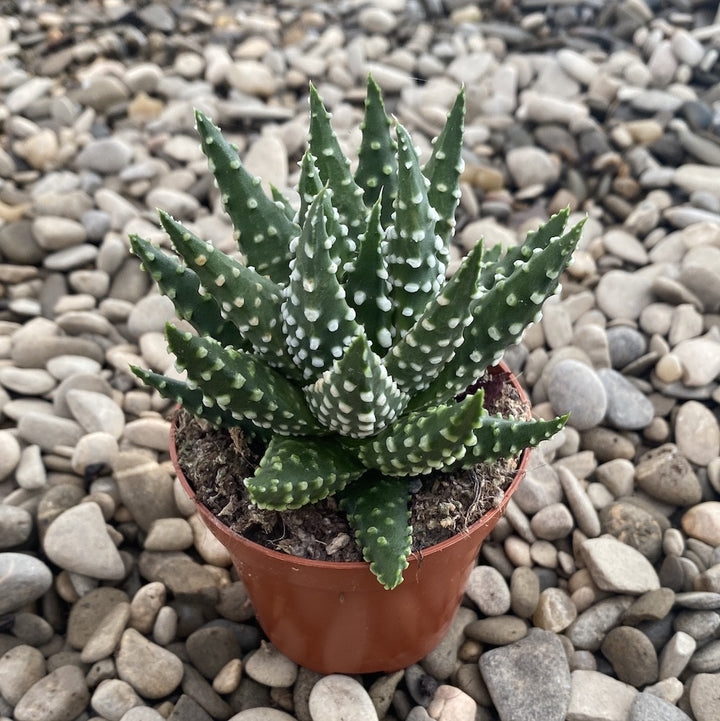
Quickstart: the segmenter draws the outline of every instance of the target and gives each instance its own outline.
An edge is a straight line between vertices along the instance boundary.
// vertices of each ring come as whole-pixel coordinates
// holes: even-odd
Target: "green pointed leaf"
[[[343,234],[335,239],[336,248],[335,253],[340,259],[340,266],[352,259],[356,249],[356,239],[364,228],[367,209],[363,201],[363,189],[354,181],[350,168],[350,162],[344,154],[330,123],[330,115],[325,108],[315,87],[311,83],[310,90],[310,125],[309,148],[315,158],[315,162],[323,185],[327,185],[333,192],[333,204],[339,214],[339,222],[344,228]]]
[[[305,438],[282,438],[277,436],[272,438],[263,457],[260,462],[253,477],[247,478],[244,482],[254,503],[263,508],[278,510],[295,509],[320,500],[343,489],[350,482],[360,477],[366,471],[356,460],[331,439]]]
[[[447,268],[449,260],[449,246],[455,227],[455,214],[460,198],[460,179],[464,166],[461,153],[464,129],[465,105],[465,90],[463,87],[457,96],[444,127],[439,136],[435,139],[431,156],[423,169],[423,174],[429,179],[428,199],[430,204],[437,212],[439,216],[434,231],[442,239],[443,247],[439,257]]]
[[[279,435],[288,435],[308,433],[321,435],[327,432],[317,422],[308,408],[301,390],[280,373],[260,361],[254,356],[222,346],[211,338],[194,336],[180,331],[172,325],[167,325],[166,332],[169,348],[176,355],[178,368],[186,370],[190,388],[200,388],[203,394],[202,403],[209,407],[217,406],[221,411],[227,411],[237,420],[249,420],[259,428],[268,428]]]
[[[254,433],[259,430],[252,427],[250,423],[243,420],[234,418],[229,411],[220,409],[217,405],[207,406],[203,404],[203,392],[198,388],[190,388],[185,381],[172,378],[132,365],[130,365],[132,372],[148,386],[156,390],[162,397],[175,402],[194,415],[207,421],[216,427],[226,427],[241,426]]]
[[[384,201],[380,220],[383,227],[387,227],[391,221],[394,200],[397,194],[397,144],[390,134],[391,121],[386,113],[380,89],[372,77],[368,75],[364,119],[361,126],[362,140],[359,150],[358,165],[354,178],[356,183],[364,190],[364,204],[369,207],[376,203],[382,194]]]
[[[285,210],[267,197],[262,189],[260,179],[250,174],[244,167],[235,148],[222,135],[219,129],[200,111],[195,111],[196,126],[201,139],[201,146],[220,190],[223,205],[232,222],[239,247],[247,259],[247,264],[276,282],[281,283],[288,277],[289,243],[291,238],[299,233],[299,229],[287,216]]]
[[[295,366],[287,352],[281,317],[282,291],[274,282],[217,249],[211,244],[200,239],[168,214],[160,211],[160,220],[178,252],[198,276],[203,286],[200,296],[211,295],[220,306],[221,315],[235,325],[241,336],[251,344],[256,353],[274,367],[281,368],[293,377],[298,377]]]
[[[163,294],[167,296],[174,304],[178,318],[186,320],[202,335],[210,335],[224,344],[230,344],[242,347],[244,342],[236,327],[222,316],[220,309],[212,296],[200,292],[200,280],[195,272],[181,263],[177,258],[164,252],[149,241],[133,234],[129,236],[132,252],[141,259],[144,269],[149,272]],[[251,348],[249,342],[245,349]]]
[[[305,221],[301,237],[294,242],[291,249],[294,255],[290,263],[291,270],[289,283],[285,289],[282,307],[283,327],[289,352],[306,381],[314,381],[338,359],[342,356],[351,339],[359,333],[359,327],[355,320],[355,312],[345,300],[345,293],[337,278],[337,264],[331,259],[329,250],[333,242],[326,229],[326,216],[328,200],[328,190],[324,190],[315,198]]]
[[[393,379],[389,377],[380,357],[369,349],[366,336],[362,333],[353,339],[342,357],[313,384],[304,389],[308,405],[317,419],[327,428],[343,436],[360,438],[375,434],[393,421],[407,405],[408,396],[400,391]]]
[[[526,261],[516,262],[510,274],[504,278],[500,273],[490,289],[484,292],[473,308],[473,319],[465,332],[462,344],[434,381],[411,400],[409,407],[414,409],[447,401],[462,392],[476,380],[486,368],[499,360],[507,347],[520,339],[525,328],[540,317],[543,303],[558,287],[561,273],[568,265],[581,234],[582,220],[563,236],[551,238],[545,247],[535,247]]]
[[[483,270],[481,282],[485,288],[489,289],[498,280],[509,275],[514,271],[517,261],[526,262],[532,255],[536,248],[545,248],[552,239],[562,235],[569,216],[569,209],[566,208],[558,212],[536,230],[528,233],[523,243],[517,246],[511,247],[502,255],[502,247],[499,243],[495,248],[492,256],[487,253],[485,258],[486,264]]]
[[[344,285],[349,303],[356,311],[359,324],[363,326],[366,334],[376,352],[381,356],[392,344],[392,307],[384,246],[384,232],[380,222],[381,202],[379,199],[372,208],[365,231],[359,238],[359,249],[356,258],[348,268]]]
[[[300,207],[298,215],[298,222],[301,227],[304,225],[308,211],[317,195],[321,192],[324,186],[317,169],[315,158],[308,148],[304,154],[300,166],[300,174],[298,184],[298,190],[300,197]]]
[[[378,476],[360,480],[349,485],[342,493],[341,508],[346,511],[349,522],[354,531],[358,544],[362,547],[364,559],[370,563],[370,570],[387,590],[394,588],[402,582],[402,572],[407,568],[412,542],[412,529],[409,523],[410,484],[407,479]]]
[[[462,343],[465,329],[472,319],[472,308],[480,293],[479,278],[482,267],[483,249],[479,242],[463,260],[459,268],[437,296],[431,300],[421,317],[405,336],[395,344],[384,360],[386,368],[402,390],[412,394],[427,387],[454,355],[457,347]]]
[[[281,208],[289,221],[294,223],[295,211],[287,198],[277,187],[270,183],[270,189],[273,202],[280,208]]]
[[[466,455],[469,446],[475,443],[474,432],[487,412],[483,407],[484,393],[482,389],[459,402],[409,413],[367,441],[357,446],[358,458],[369,468],[375,468],[384,473],[397,476],[422,475],[454,465]]]
[[[507,458],[519,455],[525,448],[534,447],[556,434],[565,424],[570,416],[566,415],[549,420],[526,420],[486,415],[481,420],[480,425],[473,431],[474,441],[468,448],[468,453],[453,464],[449,464],[446,470],[450,471],[460,468],[469,468],[478,463],[491,463],[500,458]]]
[[[390,277],[396,329],[400,337],[412,327],[429,302],[437,293],[444,280],[446,266],[438,259],[438,252],[442,250],[442,243],[435,233],[435,225],[439,215],[428,203],[426,180],[420,170],[417,153],[406,130],[398,123],[398,193],[395,205],[395,224],[387,230],[388,270]]]

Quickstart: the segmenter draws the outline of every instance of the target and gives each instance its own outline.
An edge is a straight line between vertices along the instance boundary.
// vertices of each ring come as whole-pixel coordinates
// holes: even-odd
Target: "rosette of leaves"
[[[237,151],[203,113],[196,112],[196,126],[244,261],[225,254],[162,211],[159,217],[176,253],[166,252],[137,236],[130,238],[133,251],[194,332],[167,325],[167,342],[187,380],[182,381],[136,367],[132,370],[158,393],[218,427],[239,426],[263,440],[266,451],[253,476],[243,480],[253,501],[262,509],[294,509],[336,493],[372,572],[387,589],[400,584],[411,548],[410,503],[412,479],[435,472],[453,471],[515,455],[558,432],[567,419],[537,420],[491,415],[484,407],[483,391],[464,393],[540,315],[542,303],[558,289],[560,274],[569,263],[580,234],[580,224],[566,232],[567,211],[559,213],[507,253],[478,243],[448,280],[446,274],[463,162],[464,90],[460,92],[424,167],[405,127],[388,119],[378,86],[369,78],[357,169],[352,173],[316,88],[310,87],[310,135],[299,178],[299,206],[296,210],[276,188],[270,198],[243,165]]]

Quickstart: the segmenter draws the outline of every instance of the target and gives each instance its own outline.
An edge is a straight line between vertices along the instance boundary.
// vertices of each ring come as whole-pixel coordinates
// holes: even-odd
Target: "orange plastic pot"
[[[246,587],[260,625],[269,639],[281,652],[300,665],[321,673],[348,673],[391,672],[411,665],[429,653],[445,635],[461,602],[466,584],[483,542],[503,515],[506,505],[524,475],[530,452],[529,448],[523,452],[515,475],[501,503],[462,533],[411,556],[401,584],[391,591],[383,589],[365,562],[334,562],[309,560],[270,550],[233,532],[200,503],[178,464],[173,427],[170,442],[171,458],[184,489],[195,502],[202,519],[217,539],[227,548]],[[527,403],[525,394],[514,376],[509,373],[509,379]],[[496,369],[510,373],[504,365]]]

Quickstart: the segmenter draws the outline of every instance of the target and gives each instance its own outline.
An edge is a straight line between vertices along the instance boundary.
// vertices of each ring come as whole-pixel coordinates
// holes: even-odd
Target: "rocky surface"
[[[614,2],[410,0],[157,3],[77,2],[4,4],[0,29],[0,717],[19,721],[232,719],[236,721],[436,720],[709,721],[720,718],[720,389],[720,20],[715,3],[693,0],[621,0]],[[566,206],[588,222],[561,294],[505,358],[518,373],[541,416],[572,410],[569,427],[535,454],[528,475],[484,549],[447,642],[418,664],[392,675],[322,677],[296,665],[263,640],[239,578],[176,484],[167,458],[168,405],[141,387],[127,370],[130,362],[165,371],[172,365],[161,335],[172,306],[155,293],[127,249],[129,232],[164,243],[153,209],[161,206],[225,249],[233,243],[192,130],[192,107],[200,107],[227,131],[254,172],[283,190],[294,183],[306,132],[307,82],[315,82],[332,112],[341,143],[352,153],[368,70],[385,90],[387,104],[426,153],[461,82],[467,88],[468,116],[455,262],[480,238],[510,245],[550,213]]]

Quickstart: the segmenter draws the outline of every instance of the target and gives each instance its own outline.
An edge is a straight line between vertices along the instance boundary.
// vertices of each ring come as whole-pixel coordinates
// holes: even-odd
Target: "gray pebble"
[[[579,430],[588,429],[598,424],[604,417],[607,405],[607,394],[596,373],[585,364],[575,360],[568,359],[559,362],[553,369],[548,382],[548,396],[555,412],[559,414],[570,413],[569,425]]]
[[[648,398],[631,381],[613,369],[603,368],[598,370],[597,374],[605,390],[607,398],[606,420],[615,427],[622,430],[632,430],[644,428],[652,421],[654,414],[654,409]]]
[[[608,633],[601,646],[601,651],[611,664],[619,679],[636,687],[641,687],[655,682],[658,677],[658,659],[654,648],[649,638],[639,629],[628,626],[620,626],[613,629]]]
[[[484,616],[499,616],[505,614],[510,609],[511,597],[507,583],[499,571],[490,566],[478,565],[472,569],[465,591],[467,595],[475,604]]]
[[[494,704],[502,718],[541,718],[547,721],[563,721],[570,699],[571,685],[570,672],[563,645],[555,634],[533,628],[526,638],[507,646],[488,651],[480,658],[480,670]],[[524,688],[524,693],[517,693],[517,688]]]
[[[0,595],[0,614],[4,614],[15,610],[41,597],[50,587],[52,583],[52,574],[49,568],[40,560],[34,557],[23,553],[3,552],[0,556],[0,587],[3,591]]]

